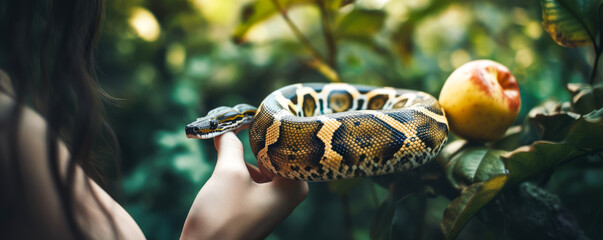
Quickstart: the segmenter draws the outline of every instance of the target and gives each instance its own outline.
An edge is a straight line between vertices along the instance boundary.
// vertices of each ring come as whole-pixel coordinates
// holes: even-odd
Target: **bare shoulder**
[[[10,78],[1,68],[0,71],[0,92],[3,92],[12,95],[14,95],[14,91],[11,82]]]
[[[1,91],[0,92],[0,119],[4,120],[4,119],[8,118],[8,115],[14,104],[14,101],[12,97]]]
[[[19,170],[22,177],[22,188],[26,191],[25,199],[19,199],[23,204],[21,224],[17,224],[18,228],[10,230],[17,236],[21,236],[26,239],[33,238],[70,239],[71,232],[66,215],[65,206],[62,200],[65,196],[58,193],[52,169],[58,169],[59,181],[66,181],[70,156],[69,150],[60,139],[57,144],[58,156],[57,162],[53,163],[48,159],[48,145],[46,139],[47,124],[45,119],[34,110],[26,106],[22,106],[17,132],[17,138],[14,144],[19,157]],[[75,216],[81,229],[89,236],[96,239],[112,239],[116,234],[122,238],[144,238],[142,232],[131,216],[100,187],[86,175],[82,169],[76,165],[73,183]],[[0,90],[0,120],[15,116],[9,116],[14,108],[15,100],[9,95]],[[32,232],[28,229],[37,229]]]
[[[13,101],[14,91],[9,76],[0,68],[0,122],[4,123],[8,119],[10,112],[14,105],[14,99]]]

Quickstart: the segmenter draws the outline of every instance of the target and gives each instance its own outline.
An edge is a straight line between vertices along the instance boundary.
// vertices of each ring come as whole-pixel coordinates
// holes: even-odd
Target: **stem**
[[[597,75],[597,70],[601,54],[602,50],[601,48],[596,45],[595,46],[595,59],[593,67],[591,74],[590,83],[590,85],[593,85]]]
[[[415,234],[414,239],[420,240],[423,239],[423,231],[425,227],[425,220],[427,209],[426,202],[426,198],[423,196],[421,196],[419,201],[418,212],[419,210],[418,215],[416,221],[417,223],[415,229]]]
[[[313,56],[315,60],[308,64],[320,72],[332,82],[340,82],[339,75],[329,65],[325,64],[324,58],[322,56],[310,43],[309,41],[298,28],[289,17],[287,12],[280,3],[276,0],[272,0],[273,4],[277,7],[280,12],[282,17],[291,29],[296,37]]]
[[[597,15],[598,19],[597,23],[597,27],[599,30],[599,42],[597,43],[595,39],[596,38],[591,38],[592,41],[594,46],[595,52],[595,59],[592,72],[591,74],[590,83],[591,86],[594,85],[595,80],[597,76],[597,72],[599,61],[603,47],[603,32],[600,31],[603,30],[603,28],[602,23],[600,15]],[[600,13],[603,8],[603,4],[599,4],[598,13],[599,11]]]
[[[557,167],[568,163],[581,158],[592,154],[596,154],[602,152],[603,152],[603,149],[594,149],[596,150],[589,151],[585,151],[571,158],[563,160],[555,164],[554,167]]]
[[[351,211],[348,194],[347,192],[343,194],[342,193],[341,197],[344,213],[344,223],[345,239],[349,239],[349,240],[353,239],[353,227],[352,220]]]
[[[334,69],[337,70],[336,62],[337,50],[335,42],[335,38],[333,34],[332,25],[332,20],[331,15],[329,11],[325,5],[324,0],[319,0],[318,3],[321,14],[321,18],[323,30],[323,32],[329,53],[327,61],[329,65]]]
[[[601,26],[602,22],[600,18],[602,17],[598,15],[597,14],[598,19],[597,23],[597,27],[599,30],[599,42],[596,41],[595,36],[589,35],[593,44],[595,51],[595,59],[593,67],[591,74],[590,83],[591,87],[594,83],[597,75],[597,70],[599,61],[603,47],[603,32],[600,31],[603,30],[603,26]],[[598,13],[599,11],[600,13],[603,8],[603,4],[599,4],[599,6]],[[589,32],[587,28],[584,26],[588,33]]]
[[[594,229],[596,221],[600,215],[602,209],[603,208],[599,207],[591,221],[591,223],[588,230],[586,231],[587,235],[591,235],[589,234],[592,233],[593,228]]]
[[[375,183],[376,184],[373,180],[373,183],[372,181],[370,185],[371,187],[372,197],[374,206],[377,207],[379,207],[379,202],[377,194],[375,187]]]

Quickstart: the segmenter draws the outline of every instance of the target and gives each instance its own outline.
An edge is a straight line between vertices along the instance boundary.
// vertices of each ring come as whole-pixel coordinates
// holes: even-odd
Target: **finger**
[[[248,171],[250,174],[252,179],[257,183],[263,183],[271,181],[271,178],[263,174],[258,168],[254,166],[249,163],[246,163]]]
[[[216,166],[215,171],[243,171],[248,173],[243,154],[243,146],[240,140],[237,138],[235,134],[231,132],[228,132],[214,138],[214,143],[218,154]]]
[[[250,124],[246,124],[242,125],[238,127],[236,127],[238,128],[234,130],[235,134],[236,134],[242,130],[245,130],[249,128]]]
[[[258,162],[258,168],[260,171],[262,175],[266,176],[266,178],[271,180],[276,176],[275,174],[271,172]]]
[[[289,199],[286,201],[290,201],[296,204],[304,200],[307,196],[309,192],[309,187],[307,182],[288,179],[275,174],[271,182],[267,183],[263,186],[273,189],[277,190],[280,194],[280,196]]]

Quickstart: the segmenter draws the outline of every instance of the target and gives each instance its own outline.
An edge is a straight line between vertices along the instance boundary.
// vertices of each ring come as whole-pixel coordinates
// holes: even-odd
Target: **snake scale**
[[[206,117],[200,118],[186,126],[186,133],[188,138],[207,139],[249,124],[249,139],[252,150],[261,165],[271,172],[290,179],[310,181],[325,181],[395,173],[421,166],[436,156],[447,141],[448,125],[443,109],[434,97],[424,92],[388,87],[377,87],[339,83],[304,83],[285,86],[273,92],[265,98],[258,108],[245,104],[240,104],[233,107],[220,107],[210,111]]]

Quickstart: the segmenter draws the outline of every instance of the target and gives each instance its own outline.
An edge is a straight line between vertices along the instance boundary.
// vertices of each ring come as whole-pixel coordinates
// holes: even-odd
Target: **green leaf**
[[[603,84],[598,84],[594,86],[588,84],[572,83],[573,84],[568,84],[567,88],[572,96],[572,105],[575,111],[581,114],[586,114],[596,109],[603,108]]]
[[[447,144],[446,145],[438,155],[438,156],[436,160],[442,167],[442,168],[446,168],[452,158],[453,157],[469,144],[466,140],[462,139],[458,139],[454,141]]]
[[[492,143],[491,148],[509,151],[513,150],[522,145],[521,143],[522,127],[518,125],[519,126],[513,126],[508,129],[503,137],[497,140]]]
[[[245,42],[245,36],[252,27],[261,22],[267,19],[275,14],[280,13],[278,9],[271,0],[257,0],[246,5],[243,9],[242,14],[241,23],[236,29],[233,35],[233,40],[237,43],[241,43]],[[305,4],[314,3],[314,0],[277,0],[284,9],[288,9],[294,6]]]
[[[538,131],[539,135],[537,140],[558,141],[562,141],[567,134],[572,123],[581,116],[580,115],[570,111],[571,109],[569,103],[561,103],[550,100],[531,110],[528,115],[530,122]]]
[[[560,142],[540,141],[536,141],[531,145],[522,147],[501,156],[506,167],[509,171],[509,181],[515,184],[520,182],[528,177],[543,171],[549,169],[562,162],[578,158],[593,153],[603,151],[603,109],[599,109],[575,121],[570,127],[564,140]]]
[[[551,141],[561,141],[569,130],[569,126],[575,121],[578,116],[570,112],[561,112],[552,114],[549,115],[539,114],[535,116],[532,120],[539,125],[542,131],[541,139]]]
[[[385,200],[378,209],[371,223],[370,230],[370,235],[371,239],[390,239],[391,232],[391,228],[395,211],[396,206],[396,202],[387,200]]]
[[[544,28],[553,39],[557,43],[562,46],[573,48],[587,45],[595,41],[594,37],[598,35],[599,31],[594,25],[598,20],[598,12],[599,0],[540,0],[542,7],[542,16],[543,20],[542,24]]]
[[[411,196],[416,195],[420,184],[415,184],[409,187],[407,182],[401,181],[396,181],[390,184],[387,198],[378,209],[371,223],[370,232],[371,239],[390,239],[395,212],[398,205]]]
[[[445,168],[447,177],[452,186],[458,189],[462,189],[471,184],[485,181],[494,176],[507,173],[506,172],[504,165],[498,156],[506,151],[501,150],[491,149],[483,145],[472,145],[463,149],[451,158]]]
[[[351,4],[355,2],[354,0],[323,0],[325,1],[321,1],[325,4],[326,8],[331,10],[332,11],[336,11],[345,6],[349,4]],[[320,0],[319,3],[321,2]]]
[[[392,174],[371,178],[376,182],[380,184],[388,189],[388,194],[386,200],[382,203],[374,217],[370,227],[370,233],[371,239],[390,239],[396,208],[409,197],[417,195],[425,195],[427,190],[423,184],[424,182],[418,177],[425,174],[413,174],[412,171],[402,174]]]
[[[577,121],[572,127],[566,138],[566,142],[571,144],[584,150],[591,151],[599,151],[603,150],[603,109],[598,109],[586,115],[582,118]]]
[[[509,171],[511,183],[516,184],[528,177],[535,174],[551,168],[557,163],[566,159],[570,159],[583,153],[579,151],[575,151],[575,148],[569,144],[565,143],[557,143],[546,141],[537,141],[529,146],[523,146],[507,154],[502,154],[503,161]]]
[[[465,225],[474,215],[476,213],[498,194],[505,184],[507,180],[507,175],[504,174],[495,176],[486,181],[473,184],[462,191],[461,195],[452,201],[449,206],[445,209],[441,225],[441,228],[444,234],[447,239],[455,239]]]
[[[500,154],[505,153],[505,151],[492,149],[489,149],[484,155],[478,167],[475,172],[473,182],[482,182],[486,181],[495,176],[502,174],[508,174],[503,162],[500,159]]]
[[[574,112],[570,103],[566,102],[560,103],[553,100],[549,100],[532,109],[528,114],[527,121],[523,124],[522,136],[529,135],[533,140],[528,142],[524,142],[524,144],[531,144],[537,140],[544,140],[548,141],[559,142],[564,140],[570,128],[575,121],[580,118],[580,114]]]
[[[339,21],[337,29],[337,34],[339,38],[364,39],[370,37],[374,35],[380,31],[384,23],[385,17],[385,12],[378,10],[356,9],[347,14]]]

